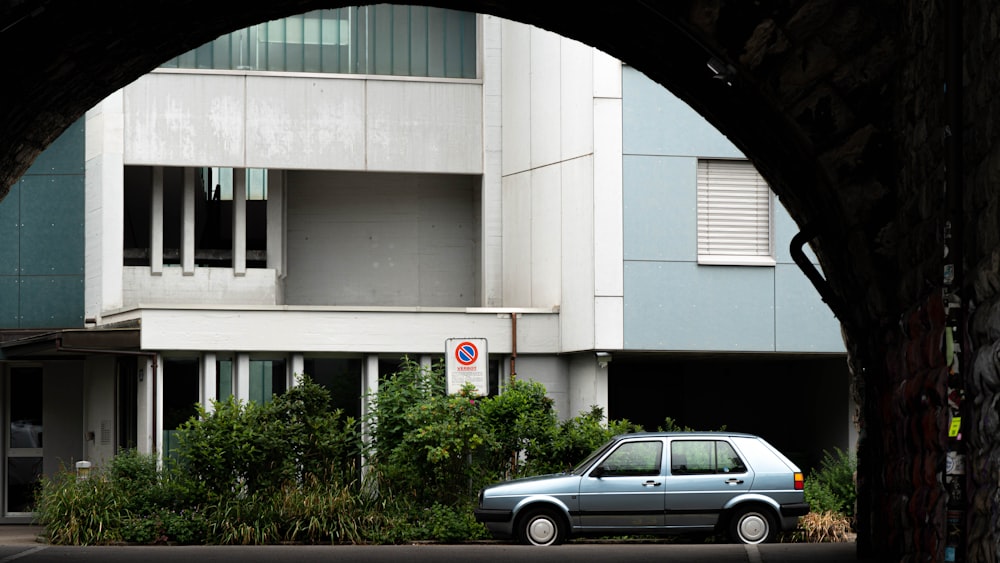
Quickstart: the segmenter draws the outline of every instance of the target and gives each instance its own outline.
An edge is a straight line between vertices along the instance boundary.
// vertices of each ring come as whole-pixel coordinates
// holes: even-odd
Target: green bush
[[[856,489],[854,479],[854,475],[856,468],[856,458],[835,447],[834,452],[824,451],[824,456],[818,469],[813,471],[806,477],[804,485],[805,497],[810,506],[811,512],[818,513],[833,512],[853,518],[856,498]]]
[[[558,429],[558,423],[552,399],[547,396],[545,388],[541,383],[518,379],[510,383],[501,394],[480,401],[480,409],[489,442],[488,448],[484,454],[487,458],[483,463],[490,469],[490,480],[513,479],[531,471],[537,457],[553,446]]]
[[[68,470],[43,481],[37,501],[39,519],[55,544],[168,543],[269,544],[280,543],[396,543],[423,540],[451,542],[487,537],[486,528],[472,517],[477,492],[482,485],[517,476],[565,471],[614,435],[642,429],[627,421],[605,421],[603,411],[597,407],[560,423],[542,384],[521,380],[513,381],[499,397],[474,397],[471,387],[447,396],[442,363],[426,368],[405,358],[399,370],[381,383],[368,419],[370,444],[364,445],[358,422],[331,408],[329,392],[302,375],[297,385],[265,405],[231,400],[214,403],[212,411],[204,409],[178,428],[176,455],[160,463],[156,456],[124,451],[84,481]],[[363,455],[368,460],[363,476],[357,463]]]
[[[429,506],[412,511],[409,515],[409,529],[407,534],[411,540],[429,540],[450,543],[486,538],[490,536],[484,525],[476,521],[473,515],[474,505],[467,502],[451,505],[435,502]]]
[[[643,428],[626,420],[609,421],[607,426],[603,425],[604,413],[600,407],[592,406],[590,411],[582,412],[577,416],[557,424],[553,430],[551,440],[547,443],[531,442],[527,448],[527,474],[542,474],[564,472],[569,470],[600,446],[616,435],[639,431]]]
[[[193,480],[203,484],[209,494],[216,497],[244,493],[249,494],[280,490],[287,482],[300,483],[311,477],[342,483],[354,481],[360,449],[359,427],[352,418],[341,420],[341,410],[331,410],[329,391],[302,375],[297,385],[267,404],[243,403],[230,397],[227,401],[215,402],[212,413],[198,405],[198,417],[185,422],[178,430],[177,462],[180,469]]]

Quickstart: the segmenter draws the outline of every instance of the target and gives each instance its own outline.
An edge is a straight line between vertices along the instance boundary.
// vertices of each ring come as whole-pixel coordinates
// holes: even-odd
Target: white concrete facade
[[[143,351],[160,354],[158,365],[147,359],[139,389],[139,433],[144,449],[155,447],[163,428],[164,357],[198,357],[201,377],[197,396],[206,405],[216,396],[219,358],[233,361],[233,393],[245,400],[249,360],[262,354],[287,359],[288,378],[302,370],[304,357],[350,353],[363,358],[365,387],[377,385],[378,356],[442,356],[446,338],[461,336],[487,337],[491,358],[499,360],[501,380],[510,375],[510,355],[517,354],[517,376],[544,382],[564,418],[596,405],[607,408],[607,364],[598,364],[593,351],[622,347],[621,173],[621,64],[589,47],[531,27],[481,16],[479,79],[453,79],[220,71],[157,70],[118,92],[88,114],[87,317],[98,326],[139,324]],[[231,167],[238,187],[246,169],[268,169],[266,268],[247,266],[243,189],[234,190],[233,262],[230,267],[203,267],[196,262],[195,167]],[[126,266],[121,242],[125,167],[147,167],[152,175],[149,266]],[[166,170],[183,169],[179,263],[170,263],[163,232],[171,228]],[[595,136],[596,125],[612,133]]]
[[[377,388],[380,363],[408,355],[425,363],[444,354],[446,338],[486,337],[500,383],[511,376],[543,382],[563,419],[609,404],[609,362],[615,353],[658,350],[627,350],[625,180],[623,67],[619,61],[580,43],[525,25],[480,15],[478,78],[462,79],[226,71],[157,70],[105,100],[87,118],[86,316],[96,326],[140,326],[142,351],[137,411],[140,446],[150,451],[164,438],[164,398],[178,378],[165,364],[178,360],[197,362],[197,399],[207,406],[228,388],[240,400],[249,400],[251,371],[261,361],[275,361],[286,388],[318,358],[358,359],[361,396]],[[195,170],[203,168],[233,168],[231,264],[207,266],[199,255],[202,198]],[[145,173],[149,176],[148,265],[133,265],[122,246],[127,190]],[[267,203],[249,200],[243,191],[255,169],[267,169]],[[263,261],[250,259],[250,230],[266,223]],[[88,423],[101,425],[101,413],[88,414]]]

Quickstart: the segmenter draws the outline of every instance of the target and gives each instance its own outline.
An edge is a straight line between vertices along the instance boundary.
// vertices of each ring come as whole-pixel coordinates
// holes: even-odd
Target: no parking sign
[[[478,396],[488,396],[488,361],[487,340],[483,338],[451,338],[446,340],[446,366],[448,394],[458,393],[467,382],[474,385]]]

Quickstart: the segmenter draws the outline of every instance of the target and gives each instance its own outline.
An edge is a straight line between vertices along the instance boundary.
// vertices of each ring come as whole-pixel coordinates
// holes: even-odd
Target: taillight
[[[804,482],[803,473],[799,472],[794,472],[794,490],[804,490]]]

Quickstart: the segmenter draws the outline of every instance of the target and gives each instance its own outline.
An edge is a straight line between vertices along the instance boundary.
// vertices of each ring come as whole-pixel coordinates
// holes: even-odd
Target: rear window
[[[799,470],[792,462],[762,439],[749,437],[734,437],[733,440],[738,448],[747,458],[754,471],[760,473],[779,473],[797,471]]]
[[[670,447],[671,455],[671,474],[678,475],[735,473],[745,473],[747,469],[745,463],[730,444],[723,440],[673,440]]]

